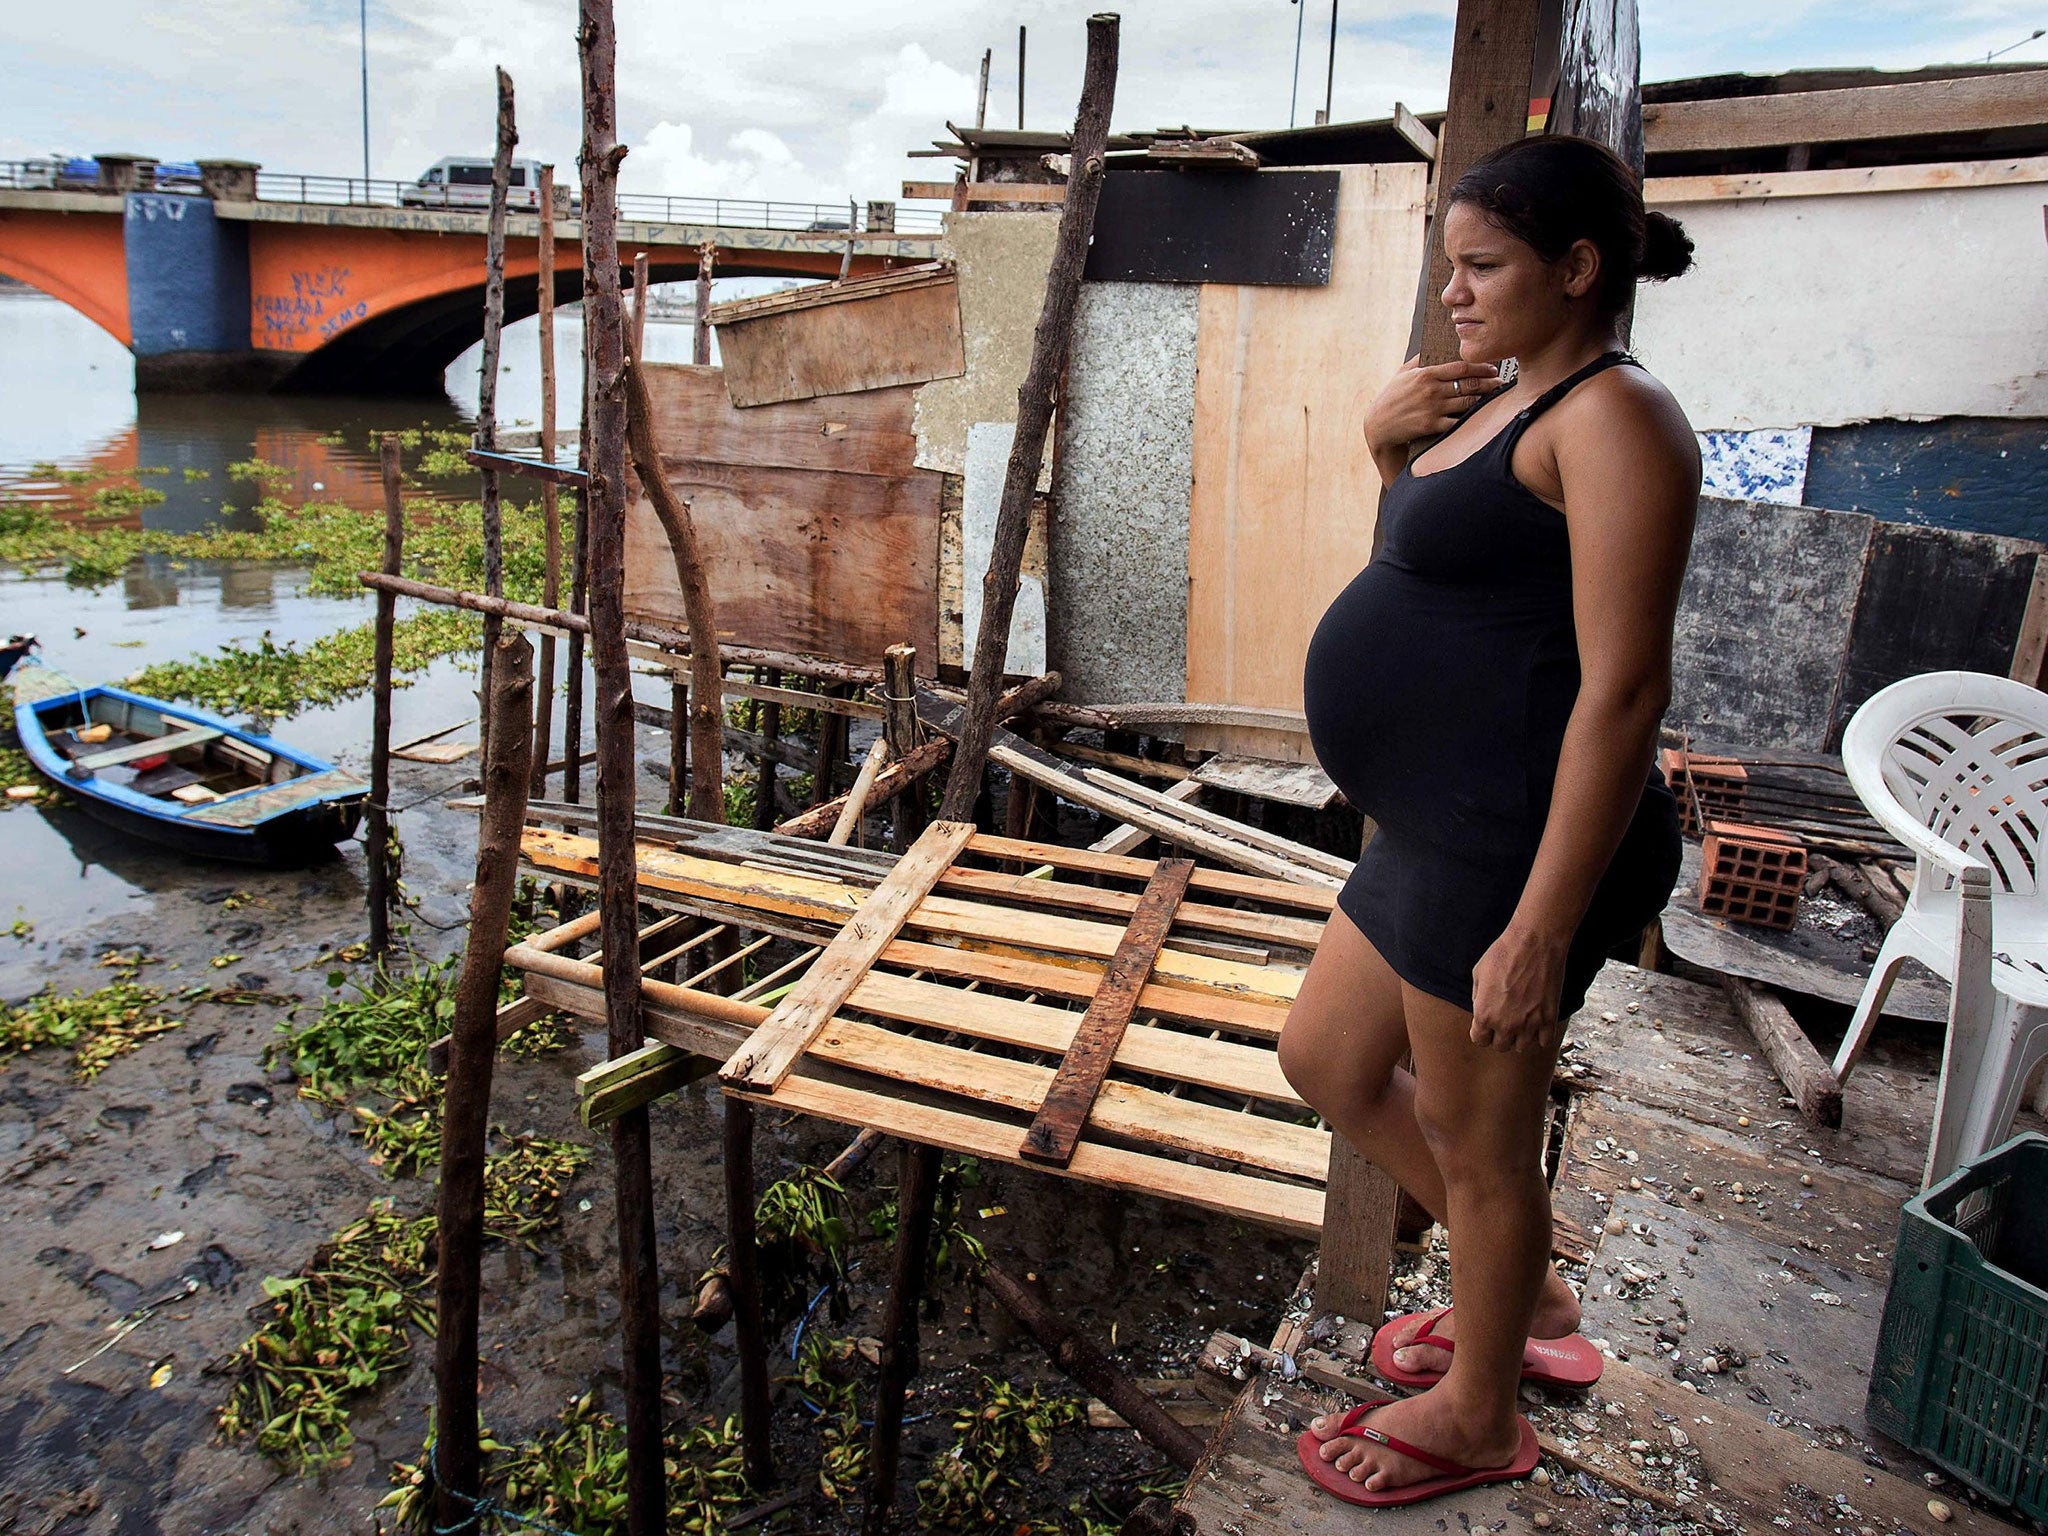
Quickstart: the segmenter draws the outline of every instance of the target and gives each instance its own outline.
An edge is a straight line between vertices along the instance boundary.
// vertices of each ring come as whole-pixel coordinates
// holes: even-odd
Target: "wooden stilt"
[[[583,759],[583,729],[585,685],[585,634],[572,630],[567,643],[566,677],[563,799],[571,804],[580,802],[580,766]],[[584,489],[575,494],[575,503],[569,610],[578,616],[588,616],[588,594],[589,498],[587,481]],[[592,328],[586,318],[580,326],[583,381],[580,398],[578,465],[587,475],[590,469],[591,402],[594,373],[592,361]]]
[[[884,1324],[870,1447],[870,1492],[862,1526],[863,1536],[880,1536],[888,1530],[893,1509],[906,1389],[917,1370],[918,1312],[929,1253],[941,1156],[937,1148],[904,1142],[899,1149],[898,1228],[893,1270]]]
[[[755,1227],[755,1182],[753,1168],[754,1109],[746,1100],[728,1097],[724,1101],[724,1171],[728,1229],[728,1274],[741,1379],[741,1437],[747,1479],[759,1491],[773,1483],[767,1335],[763,1311]]]
[[[1019,391],[1016,425],[983,593],[982,614],[972,665],[965,718],[941,808],[941,819],[968,820],[982,786],[983,772],[996,725],[995,706],[1002,689],[1011,619],[1018,587],[1030,507],[1043,459],[1058,379],[1065,363],[1094,217],[1105,174],[1104,156],[1117,69],[1119,22],[1113,13],[1089,17],[1086,68],[1072,142],[1072,167],[1027,375]]]
[[[821,717],[819,739],[810,806],[815,808],[834,798],[840,767],[845,761],[849,720],[844,715],[829,713]],[[846,690],[842,685],[828,685],[822,691],[834,696],[844,697]]]
[[[497,124],[487,236],[485,309],[478,396],[478,420],[474,438],[477,450],[496,452],[496,403],[503,328],[506,221],[512,158],[517,141],[513,81],[502,67],[497,70]],[[485,594],[495,597],[503,596],[502,539],[500,478],[497,469],[486,466],[480,471]],[[489,704],[492,694],[490,670],[495,661],[500,625],[494,617],[486,615],[480,686],[480,737],[482,754],[488,756],[492,719]]]
[[[916,713],[915,682],[916,648],[907,644],[892,645],[885,654],[884,730],[893,761],[903,762],[917,747],[920,733]],[[924,827],[926,801],[921,787],[916,793],[901,796],[892,813],[891,845],[895,852],[905,852]]]
[[[545,164],[540,170],[539,191],[541,210],[537,247],[538,281],[539,368],[541,393],[540,452],[543,462],[554,464],[557,447],[555,415],[557,405],[554,336],[554,166]],[[535,694],[533,765],[530,792],[543,795],[551,740],[556,667],[556,636],[542,635],[539,647],[539,673]],[[561,537],[558,487],[550,480],[542,480],[541,493],[545,539],[544,606],[560,607]]]
[[[775,795],[778,762],[776,752],[780,737],[781,704],[772,700],[760,701],[758,726],[765,748],[759,755],[754,823],[756,829],[765,831],[773,827],[778,819]],[[777,668],[757,669],[756,680],[773,688],[781,685],[782,675]],[[829,717],[820,716],[821,736]]]
[[[596,681],[600,902],[604,950],[615,959],[604,968],[609,1055],[616,1059],[640,1048],[644,1042],[637,956],[637,873],[635,865],[633,712],[623,607],[627,410],[617,234],[617,173],[626,148],[616,141],[616,38],[611,0],[579,0],[584,130],[582,148],[585,324],[590,363],[586,432],[589,617]],[[666,1527],[660,1384],[659,1290],[647,1111],[643,1106],[623,1113],[612,1125],[620,1263],[620,1329],[624,1376],[627,1514],[629,1536],[660,1536]]]
[[[688,730],[690,692],[686,672],[678,670],[672,674],[670,721],[670,749],[668,815],[679,816],[686,814],[689,779],[689,735]]]
[[[649,294],[649,255],[644,251],[636,253],[633,260],[633,293],[631,359],[637,362],[644,357],[644,340]]]
[[[711,361],[711,323],[709,319],[716,246],[708,242],[699,247],[693,316],[693,363],[707,366]]]
[[[449,1530],[467,1523],[481,1489],[478,1408],[478,1353],[486,1143],[497,1032],[498,989],[518,865],[519,842],[526,804],[532,738],[524,727],[532,709],[532,648],[522,635],[501,636],[490,674],[494,691],[485,706],[498,720],[483,768],[484,794],[467,942],[455,995],[442,1126],[438,1216],[437,1322],[435,1343],[438,1525]]]
[[[389,952],[389,911],[392,898],[389,818],[391,705],[394,640],[395,595],[387,591],[377,592],[373,664],[373,711],[371,757],[371,786],[365,822],[368,875],[369,950],[373,962],[383,959]],[[404,532],[399,441],[394,434],[384,434],[381,444],[381,464],[385,511],[385,535],[382,570],[388,577],[400,575]]]

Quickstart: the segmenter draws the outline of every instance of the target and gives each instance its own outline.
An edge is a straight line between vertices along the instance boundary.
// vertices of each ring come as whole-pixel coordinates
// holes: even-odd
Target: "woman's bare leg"
[[[1342,911],[1334,911],[1304,979],[1279,1042],[1279,1063],[1294,1089],[1366,1158],[1389,1175],[1437,1220],[1448,1223],[1444,1179],[1416,1117],[1416,1077],[1400,1065],[1411,1049],[1406,995],[1447,1010],[1450,1006],[1404,986],[1381,955]],[[1535,1320],[1536,1337],[1562,1337],[1576,1330],[1580,1319],[1578,1299],[1562,1279],[1550,1272]],[[1428,1345],[1399,1348],[1394,1358],[1403,1368],[1419,1371],[1444,1371],[1452,1355]],[[1436,1332],[1453,1340],[1459,1336],[1456,1318],[1441,1322]],[[1410,1335],[1423,1325],[1418,1321],[1403,1328]]]
[[[1458,1347],[1441,1382],[1422,1394],[1374,1411],[1372,1427],[1468,1466],[1495,1467],[1511,1459],[1519,1440],[1515,1406],[1524,1346],[1550,1271],[1551,1206],[1539,1154],[1555,1052],[1506,1052],[1471,1044],[1469,1013],[1408,987],[1403,1000],[1417,1067],[1416,1120],[1443,1178],[1450,1230],[1488,1233],[1488,1241],[1452,1245],[1452,1285],[1459,1318]],[[1370,1442],[1347,1438],[1324,1447],[1323,1456],[1370,1489],[1394,1488],[1435,1475],[1429,1467]]]

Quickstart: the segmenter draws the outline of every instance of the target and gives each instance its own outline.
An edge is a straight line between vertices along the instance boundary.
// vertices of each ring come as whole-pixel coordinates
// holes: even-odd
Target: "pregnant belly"
[[[1532,697],[1532,682],[1556,647],[1557,615],[1525,595],[1430,582],[1383,561],[1368,567],[1334,601],[1312,637],[1303,683],[1308,728],[1318,759],[1352,804],[1384,825],[1450,845],[1470,845],[1476,838],[1530,844],[1539,833],[1569,694],[1561,703]]]

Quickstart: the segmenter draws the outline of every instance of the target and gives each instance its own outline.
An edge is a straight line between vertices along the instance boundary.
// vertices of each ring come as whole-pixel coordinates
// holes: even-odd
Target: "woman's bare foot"
[[[1531,1336],[1540,1339],[1563,1338],[1577,1331],[1581,1320],[1580,1298],[1553,1268],[1548,1272],[1531,1325]],[[1449,1368],[1452,1354],[1429,1344],[1411,1345],[1404,1342],[1423,1329],[1431,1313],[1401,1323],[1392,1359],[1404,1370],[1415,1372],[1446,1372]],[[1435,1336],[1456,1341],[1456,1316],[1454,1312],[1440,1318],[1431,1331]]]
[[[1450,1402],[1440,1390],[1432,1389],[1412,1398],[1398,1400],[1372,1410],[1363,1423],[1442,1458],[1476,1470],[1506,1466],[1521,1448],[1520,1429],[1511,1409],[1504,1423],[1487,1422],[1467,1406]],[[1385,1491],[1444,1475],[1437,1469],[1358,1436],[1347,1435],[1324,1442],[1316,1454],[1371,1491]],[[1311,1427],[1319,1435],[1328,1434],[1343,1415],[1333,1414],[1317,1419]]]

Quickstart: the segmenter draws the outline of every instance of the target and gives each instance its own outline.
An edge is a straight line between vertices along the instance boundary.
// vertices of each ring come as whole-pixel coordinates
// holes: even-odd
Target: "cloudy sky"
[[[944,164],[904,157],[974,111],[979,58],[993,48],[989,121],[1015,123],[1017,25],[1029,26],[1026,123],[1051,130],[1072,119],[1088,7],[1022,0],[996,7],[981,0],[619,0],[621,135],[633,148],[622,175],[627,191],[819,201],[894,195],[902,178],[944,175]],[[358,0],[76,0],[64,5],[5,4],[0,13],[0,157],[135,150],[174,160],[215,154],[256,160],[275,170],[361,174]],[[504,64],[516,80],[523,155],[570,165],[577,145],[578,83],[573,0],[368,0],[371,173],[410,179],[443,154],[488,154],[493,121],[492,65]],[[2048,25],[2048,0],[1642,0],[1644,79],[1841,64],[1899,68],[1984,57]],[[1278,126],[1287,122],[1298,10],[1290,0],[1131,0],[1122,7],[1122,61],[1114,120],[1118,128]],[[1341,0],[1334,97],[1338,119],[1384,116],[1396,98],[1421,111],[1443,105],[1454,0]],[[1306,0],[1300,120],[1321,104],[1330,14],[1327,0]],[[2048,64],[2048,37],[2002,55]]]

